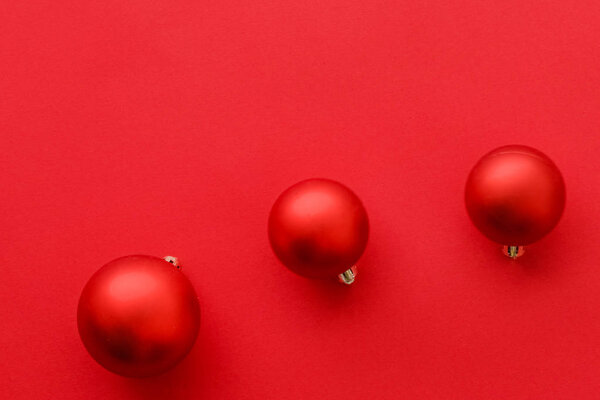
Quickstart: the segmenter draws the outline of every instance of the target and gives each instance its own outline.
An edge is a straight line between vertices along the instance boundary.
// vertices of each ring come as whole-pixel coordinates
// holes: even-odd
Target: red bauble
[[[295,184],[282,193],[273,205],[268,222],[268,232],[271,245],[276,255],[289,269],[303,276],[317,278],[334,277],[350,269],[360,258],[367,244],[369,229],[367,213],[360,200],[349,188],[335,181],[324,179],[310,179]]]
[[[78,327],[81,338],[87,350],[96,361],[108,370],[123,376],[142,377],[159,374],[174,366],[191,350],[198,333],[200,321],[200,310],[196,294],[190,282],[177,267],[163,259],[151,256],[135,255],[120,258],[106,264],[91,277],[81,295],[78,308]]]
[[[561,173],[553,162],[543,153],[530,147],[518,145],[511,145],[498,148],[485,155],[475,166],[468,177],[465,192],[465,200],[468,213],[475,226],[486,236],[492,240],[504,245],[519,246],[530,244],[540,239],[553,229],[562,215],[565,204],[565,186]]]

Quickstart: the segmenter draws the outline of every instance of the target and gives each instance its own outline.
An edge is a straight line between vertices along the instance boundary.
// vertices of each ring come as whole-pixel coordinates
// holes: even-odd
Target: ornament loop
[[[349,269],[338,275],[338,278],[340,282],[345,284],[348,285],[352,284],[355,280],[356,275],[357,273],[356,266],[354,266]]]

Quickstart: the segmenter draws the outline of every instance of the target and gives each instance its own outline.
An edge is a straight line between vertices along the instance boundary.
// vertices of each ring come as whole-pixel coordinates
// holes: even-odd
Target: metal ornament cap
[[[338,281],[347,285],[351,285],[355,280],[355,278],[357,274],[357,270],[356,266],[354,266],[349,269],[338,275]]]
[[[517,259],[517,258],[522,256],[525,252],[525,248],[522,246],[504,246],[503,249],[503,253],[507,256],[513,259]]]

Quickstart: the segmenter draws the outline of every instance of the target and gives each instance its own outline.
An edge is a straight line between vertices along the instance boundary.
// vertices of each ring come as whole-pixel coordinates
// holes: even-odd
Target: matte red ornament
[[[506,246],[505,252],[513,258],[522,254],[522,246],[536,242],[551,231],[559,221],[563,212],[566,198],[564,181],[558,168],[545,154],[531,147],[519,145],[510,145],[498,148],[485,155],[473,168],[466,183],[465,200],[468,213],[475,226],[486,236],[492,240]]]
[[[200,310],[196,294],[190,282],[180,270],[175,257],[160,258],[141,254],[119,258],[106,264],[92,276],[82,291],[78,307],[78,326],[80,337],[91,356],[106,369],[123,376],[142,377],[159,374],[168,370],[180,361],[191,349],[196,339],[200,323]]]
[[[366,210],[360,200],[350,189],[338,182],[326,179],[310,179],[295,184],[282,193],[273,205],[268,222],[268,232],[271,245],[275,253],[285,266],[300,275],[313,278],[339,277],[342,282],[349,284],[353,282],[356,271],[355,266],[365,249],[368,240],[369,226]]]

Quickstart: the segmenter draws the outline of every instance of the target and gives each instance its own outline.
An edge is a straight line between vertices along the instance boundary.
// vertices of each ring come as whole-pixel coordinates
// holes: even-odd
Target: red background
[[[600,153],[600,3],[596,1],[439,1],[180,1],[170,0],[44,1],[4,1],[0,7],[1,262],[0,297],[0,399],[593,399],[600,391],[599,157]],[[198,292],[203,314],[200,335],[193,352],[174,371],[150,380],[125,379],[101,369],[84,350],[76,330],[76,306],[81,289],[93,272],[113,258],[134,253],[178,256]],[[463,186],[469,170],[481,155],[498,145],[523,143],[544,150],[561,168],[567,184],[567,209],[557,229],[513,263],[471,225],[463,206]],[[371,237],[354,287],[303,279],[287,271],[273,256],[266,235],[267,214],[279,192],[307,177],[329,177],[345,183],[361,197],[370,215]]]

